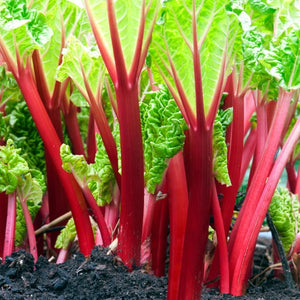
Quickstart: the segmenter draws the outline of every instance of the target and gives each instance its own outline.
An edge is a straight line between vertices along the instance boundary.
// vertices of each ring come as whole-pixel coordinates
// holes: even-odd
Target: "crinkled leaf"
[[[71,37],[68,42],[67,48],[63,49],[63,60],[57,71],[57,80],[64,81],[68,77],[72,78],[77,87],[83,95],[86,95],[85,86],[81,66],[84,70],[86,76],[94,94],[96,96],[97,89],[101,80],[103,80],[104,72],[104,66],[101,59],[99,51],[94,47],[89,48],[84,46],[79,40],[74,37]]]
[[[0,192],[6,192],[6,194],[12,193],[16,190],[18,183],[18,177],[23,176],[29,172],[29,168],[27,163],[23,157],[19,154],[21,149],[15,149],[14,145],[12,140],[8,140],[6,146],[1,146],[0,149]]]
[[[232,122],[232,109],[228,109],[224,111],[219,109],[214,123],[213,132],[213,170],[215,178],[222,184],[226,184],[227,186],[231,186],[231,181],[229,175],[227,165],[227,148],[225,136],[227,126]]]
[[[68,249],[70,243],[73,242],[77,234],[75,225],[74,220],[73,218],[70,218],[65,227],[61,232],[57,238],[55,245],[55,248],[61,249]]]
[[[148,193],[154,193],[156,186],[161,183],[164,171],[166,170],[168,160],[176,154],[182,149],[185,139],[184,130],[188,128],[174,100],[164,85],[159,91],[148,93],[145,98],[140,107],[145,161],[145,181]]]
[[[278,232],[283,245],[283,247],[286,253],[288,252],[294,240],[297,233],[298,224],[300,223],[299,205],[298,197],[290,193],[287,188],[280,188],[276,189],[269,207],[269,212],[273,220],[275,226]]]
[[[42,174],[46,174],[44,146],[43,142],[34,123],[28,108],[24,100],[18,102],[10,101],[6,104],[5,109],[7,119],[7,137],[13,140],[15,147],[21,149],[20,155],[25,159],[31,169],[39,170]],[[46,186],[46,183],[42,184]]]
[[[0,67],[0,87],[3,92],[1,100],[4,106],[5,116],[1,115],[0,118],[0,136],[5,140],[11,139],[14,143],[15,148],[20,148],[21,150],[20,155],[25,159],[28,164],[30,169],[39,170],[42,174],[46,174],[44,146],[28,108],[17,84],[11,73],[7,72],[3,67]],[[45,179],[44,179],[43,190],[45,190]],[[42,179],[42,176],[38,176]]]
[[[95,162],[94,167],[97,173],[101,179],[100,181],[95,181],[93,180],[89,182],[89,187],[92,192],[94,197],[99,205],[103,206],[104,205],[110,203],[112,195],[113,186],[115,185],[115,178],[113,170],[111,166],[110,162],[100,135],[98,134],[96,135],[97,147],[97,152],[95,158]],[[120,158],[120,141],[119,128],[117,124],[116,124],[112,133],[116,141],[118,152],[119,160]]]
[[[78,182],[81,186],[85,186],[92,179],[96,180],[100,180],[99,176],[97,174],[95,169],[94,169],[92,164],[88,164],[85,159],[83,155],[73,155],[69,146],[65,144],[62,144],[60,150],[60,154],[62,161],[62,168],[66,171],[73,174],[76,178]]]
[[[0,82],[1,96],[0,101],[1,103],[5,103],[8,101],[16,101],[16,102],[22,99],[22,95],[16,81],[12,75],[12,74],[6,71],[5,67],[1,66],[0,67]]]
[[[24,176],[22,176],[18,177],[18,183],[17,194],[19,201],[30,202],[31,205],[39,206],[40,207],[42,199],[43,193],[42,189],[39,183],[36,179],[32,177],[31,173],[28,173]]]
[[[111,189],[114,182],[114,174],[112,169],[106,152],[99,135],[96,135],[98,148],[97,151],[94,164],[88,164],[85,159],[82,155],[76,155],[72,154],[69,146],[63,143],[60,149],[60,153],[62,160],[63,164],[62,166],[64,170],[71,173],[75,176],[78,183],[82,186],[88,186],[99,206],[100,205],[105,205],[111,201]]]
[[[262,64],[261,62],[265,57],[264,51],[269,47],[270,37],[265,34],[258,31],[254,27],[242,34],[242,56],[244,67],[244,80],[247,81],[251,77],[250,87],[253,89],[259,89],[263,94],[267,93],[266,94],[267,99],[276,99],[278,95],[278,84],[275,79],[275,78],[270,75]]]
[[[20,54],[22,57],[25,53],[29,53],[35,49],[41,49],[48,43],[53,33],[53,31],[47,26],[44,14],[34,9],[28,9],[26,0],[18,0],[14,1],[8,0],[2,0],[0,6],[0,27],[1,29],[0,34],[12,56],[15,57],[15,48],[17,47]]]
[[[259,60],[265,67],[267,71],[270,75],[275,77],[278,81],[280,86],[287,90],[293,89],[294,90],[300,88],[300,30],[296,31],[292,30],[287,35],[272,42],[270,49],[264,51],[264,57]]]

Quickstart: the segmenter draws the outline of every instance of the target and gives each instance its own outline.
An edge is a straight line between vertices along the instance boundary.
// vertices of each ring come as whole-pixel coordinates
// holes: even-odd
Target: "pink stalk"
[[[245,283],[248,280],[246,271],[251,262],[251,260],[255,246],[257,237],[271,201],[273,195],[283,170],[300,136],[300,119],[298,119],[283,148],[275,162],[267,182],[260,196],[255,210],[249,222],[246,226],[248,226],[248,234],[239,240],[239,252],[236,258],[232,276],[232,282],[231,293],[236,296],[240,296],[243,292]],[[287,92],[286,92],[286,94],[292,94]]]
[[[34,261],[35,262],[37,261],[38,257],[37,247],[36,242],[35,234],[34,230],[33,223],[29,210],[26,203],[26,198],[21,199],[19,196],[20,202],[24,216],[27,230],[27,235],[29,242],[30,253],[33,255]]]
[[[155,195],[147,192],[145,187],[144,194],[145,194],[144,201],[144,211],[143,224],[142,239],[142,243],[149,237],[151,230],[151,226],[153,218],[153,210],[156,199],[155,200]]]
[[[251,130],[247,139],[244,146],[244,150],[242,160],[241,169],[240,173],[239,186],[241,186],[242,182],[250,163],[252,157],[253,157],[256,145],[257,132],[256,129],[251,129]]]
[[[156,201],[154,206],[153,219],[151,234],[151,244],[152,264],[152,268],[154,275],[159,277],[165,275],[165,266],[167,245],[168,223],[168,198],[163,198]],[[166,189],[163,187],[161,191],[164,195],[166,193]]]
[[[104,246],[104,245],[101,233],[99,227],[96,228],[95,237],[95,244],[96,246],[101,245],[99,246]]]
[[[116,185],[111,189],[113,189],[112,198],[111,202],[107,205],[105,207],[105,212],[104,216],[109,232],[113,239],[115,238],[116,230],[115,230],[119,219],[119,215],[120,195],[120,191],[118,185]]]
[[[215,228],[216,230],[218,243],[217,245],[218,249],[218,253],[220,268],[220,292],[226,294],[230,292],[230,286],[229,265],[229,261],[227,247],[227,235],[225,232],[222,215],[221,211],[218,197],[215,186],[213,186],[212,207]]]
[[[92,113],[90,111],[88,127],[87,140],[86,142],[87,146],[87,161],[89,164],[95,162],[95,155],[97,151],[96,139],[95,134],[95,121]]]
[[[286,168],[288,180],[287,183],[288,186],[290,191],[293,193],[295,193],[297,178],[297,174],[295,169],[294,164],[295,163],[291,162],[291,158],[287,163]]]
[[[83,194],[86,200],[86,201],[92,210],[95,219],[99,227],[103,241],[104,248],[105,247],[107,247],[111,242],[111,238],[106,224],[102,213],[93,196],[88,186],[86,186],[82,188],[82,190]]]
[[[65,250],[64,248],[60,249],[59,253],[57,257],[56,264],[60,264],[66,261],[68,256],[69,250],[71,243],[70,244]]]
[[[0,257],[3,258],[3,251],[5,236],[6,222],[7,216],[7,212],[8,198],[4,191],[1,193],[0,194],[0,208],[1,206],[0,213]]]
[[[257,118],[257,137],[255,155],[253,163],[253,165],[257,166],[263,154],[268,133],[268,122],[266,108],[266,103],[259,103],[256,110]],[[250,170],[255,172],[255,168],[252,168],[254,169]]]
[[[300,164],[298,167],[298,172],[296,184],[295,189],[295,194],[299,195],[299,200],[300,198],[300,175],[299,177],[300,173]]]
[[[14,192],[9,194],[8,195],[7,214],[6,221],[6,225],[4,241],[3,254],[3,263],[5,260],[6,256],[7,256],[11,255],[14,249],[15,234],[16,218],[16,193]]]
[[[170,160],[167,173],[168,199],[170,226],[170,247],[168,291],[167,296],[167,300],[174,300],[179,299],[179,287],[183,256],[184,240],[186,228],[188,205],[188,193],[183,156],[181,151]]]
[[[49,206],[48,191],[46,191],[43,196],[42,204],[41,207],[35,217],[33,225],[34,225],[34,228],[39,228],[43,226],[44,225],[49,223]],[[44,255],[46,254],[44,250],[45,248],[45,244],[44,235],[42,234],[38,234],[37,236],[36,234],[37,247],[38,255]],[[47,249],[52,249],[49,235],[46,236],[46,241]]]
[[[145,263],[150,261],[151,252],[150,249],[151,234],[151,230],[153,219],[154,207],[156,199],[154,194],[148,193],[145,188],[144,204],[143,225],[142,229],[141,252],[141,264],[145,264]]]
[[[246,135],[251,126],[251,122],[250,120],[256,108],[255,102],[253,94],[253,91],[249,91],[245,94],[244,99],[244,134]]]
[[[72,152],[75,154],[82,155],[86,157],[82,140],[80,133],[80,131],[77,116],[77,107],[71,102],[70,102],[67,110],[63,111],[64,118],[68,135],[70,139],[72,146]]]

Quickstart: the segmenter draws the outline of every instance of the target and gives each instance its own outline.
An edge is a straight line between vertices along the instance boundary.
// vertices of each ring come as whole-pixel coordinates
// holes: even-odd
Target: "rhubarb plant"
[[[196,1],[188,1],[183,5],[175,1],[165,1],[152,44],[153,72],[163,78],[176,102],[188,126],[187,137],[184,149],[186,176],[181,179],[186,180],[189,193],[189,203],[187,215],[182,260],[178,263],[182,264],[180,277],[179,287],[172,287],[172,281],[169,285],[169,299],[180,299],[184,298],[199,299],[201,292],[201,284],[204,272],[204,256],[207,239],[212,196],[214,187],[213,180],[213,126],[224,89],[226,79],[229,74],[232,61],[233,44],[237,23],[226,11],[224,1],[206,1],[201,3]],[[227,293],[229,287],[227,282]]]
[[[244,291],[249,273],[250,263],[253,253],[256,239],[282,171],[294,146],[298,136],[297,123],[289,136],[274,164],[274,157],[282,142],[282,138],[287,130],[286,121],[289,122],[288,113],[290,108],[295,106],[299,85],[297,73],[299,56],[298,49],[299,39],[294,37],[298,35],[291,27],[288,31],[286,25],[293,21],[293,13],[288,16],[288,22],[282,24],[281,20],[286,17],[286,11],[291,11],[293,3],[286,3],[284,7],[275,7],[268,5],[257,6],[254,2],[244,3],[243,9],[235,12],[240,18],[241,12],[248,13],[248,20],[252,20],[249,27],[244,28],[242,49],[247,59],[244,63],[242,71],[247,70],[243,73],[247,79],[242,82],[250,82],[249,88],[257,88],[254,95],[257,115],[257,137],[255,157],[246,198],[232,232],[229,243],[230,267],[232,284],[231,293],[235,295],[241,295]],[[274,18],[273,27],[263,26],[265,18]],[[252,16],[259,14],[261,9],[268,11],[260,18],[256,19]],[[251,236],[248,232],[251,227]],[[267,100],[278,100],[269,102]],[[249,18],[250,13],[253,19]],[[253,219],[252,215],[257,216]]]
[[[67,103],[67,83],[63,85],[55,79],[56,67],[60,63],[61,52],[66,37],[75,31],[79,36],[89,28],[87,18],[84,19],[84,11],[72,3],[63,1],[59,3],[52,1],[48,2],[46,7],[36,0],[31,6],[27,6],[27,1],[19,1],[2,1],[0,21],[1,25],[1,38],[0,42],[1,64],[5,64],[7,71],[12,73],[22,93],[45,147],[47,171],[47,180],[49,199],[50,218],[55,218],[68,209],[67,198],[74,216],[75,222],[78,227],[78,234],[80,247],[85,255],[89,254],[94,245],[94,241],[84,197],[73,177],[62,170],[59,149],[63,139],[61,119],[60,114],[63,110],[66,121],[75,108]],[[78,152],[82,152],[82,141],[78,135],[74,137],[78,131],[78,123],[76,127],[76,114],[73,114],[72,130],[67,131],[73,134],[73,146]]]

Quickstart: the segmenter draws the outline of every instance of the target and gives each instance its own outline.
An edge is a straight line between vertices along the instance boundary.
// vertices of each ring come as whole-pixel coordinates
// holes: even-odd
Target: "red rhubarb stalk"
[[[5,232],[7,213],[7,209],[8,201],[7,196],[4,191],[1,193],[0,194],[0,208],[1,206],[0,215],[0,257],[3,258],[3,251],[5,236]]]
[[[169,280],[167,298],[169,300],[174,300],[179,299],[178,296],[181,270],[182,268],[182,261],[186,223],[188,207],[188,193],[183,156],[181,151],[170,160],[167,173],[168,199],[170,226],[170,245]]]
[[[212,208],[214,220],[214,224],[217,236],[217,240],[218,254],[220,269],[220,292],[227,294],[230,292],[230,286],[229,265],[229,261],[227,247],[227,235],[224,228],[223,220],[218,197],[215,186],[213,189],[212,204]]]
[[[149,263],[151,254],[150,252],[151,230],[151,226],[153,221],[153,217],[154,207],[156,199],[155,195],[147,192],[145,187],[144,205],[143,224],[142,228],[141,253],[141,264]]]
[[[161,191],[162,192],[161,199],[157,199],[154,205],[153,220],[151,231],[151,242],[152,264],[152,268],[154,275],[159,276],[165,276],[165,268],[166,256],[167,244],[168,226],[169,222],[168,217],[168,200],[166,196],[166,190],[164,186]]]
[[[207,131],[203,125],[198,131],[189,130],[187,142],[184,150],[185,160],[193,159],[188,163],[189,183],[188,181],[189,197],[189,203],[185,237],[179,295],[178,299],[199,299],[201,294],[201,287],[204,271],[204,257],[208,235],[208,229],[210,218],[211,207],[210,203],[213,177],[212,172],[212,130]]]
[[[146,36],[144,33],[146,18],[149,7],[146,7],[145,1],[141,1],[141,11],[134,55],[131,65],[127,70],[120,38],[120,33],[117,22],[115,8],[115,2],[111,0],[107,0],[107,13],[112,52],[108,50],[106,41],[96,23],[92,9],[87,0],[85,2],[87,12],[96,41],[106,67],[114,85],[117,103],[117,111],[120,130],[121,164],[122,173],[120,191],[121,189],[121,205],[120,222],[118,244],[118,251],[119,255],[125,264],[130,268],[134,265],[139,265],[140,261],[140,251],[143,219],[144,181],[143,150],[139,108],[139,96],[138,81],[147,53],[156,17],[155,15]]]
[[[6,223],[5,234],[3,252],[3,262],[5,259],[5,257],[11,255],[14,249],[15,234],[16,218],[16,192],[15,192],[8,194],[7,214]]]
[[[38,258],[38,254],[37,249],[35,234],[32,219],[29,210],[26,203],[26,197],[22,199],[19,197],[20,202],[24,216],[27,230],[27,237],[28,237],[30,253],[31,253],[34,259],[34,262],[36,262]]]
[[[257,237],[266,214],[273,195],[283,170],[300,136],[300,119],[298,119],[294,127],[275,162],[267,182],[260,197],[256,208],[248,225],[248,234],[244,236],[239,243],[239,251],[233,271],[231,293],[234,295],[238,296],[242,294],[245,283],[248,280],[246,272],[251,261],[256,242]],[[287,96],[291,94],[291,93],[286,92]]]
[[[263,154],[255,172],[238,218],[233,229],[229,243],[230,259],[230,271],[232,275],[238,263],[237,260],[241,252],[240,243],[244,240],[246,236],[250,235],[249,230],[251,221],[255,213],[259,200],[264,189],[271,169],[273,165],[273,160],[279,144],[285,122],[285,118],[287,114],[290,101],[292,97],[293,93],[284,91],[285,90],[280,89],[279,97],[272,123],[268,136]],[[241,288],[239,292],[242,292]]]
[[[95,219],[99,227],[101,234],[103,242],[103,246],[106,247],[111,243],[111,238],[103,215],[93,196],[93,195],[88,187],[89,186],[82,187],[82,191],[87,203],[92,210]]]
[[[62,163],[60,155],[60,147],[61,143],[50,120],[36,88],[28,65],[26,68],[20,67],[18,75],[16,79],[38,130],[44,143],[45,147],[48,151],[61,182],[67,195],[77,230],[80,249],[85,256],[88,256],[94,246],[94,240],[86,205],[80,189],[73,176],[65,172],[62,168]]]

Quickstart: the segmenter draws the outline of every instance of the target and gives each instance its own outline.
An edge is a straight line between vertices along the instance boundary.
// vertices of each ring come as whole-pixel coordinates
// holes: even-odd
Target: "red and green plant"
[[[299,194],[300,180],[295,167],[299,158],[297,145],[300,133],[297,109],[299,94],[299,48],[300,39],[299,8],[294,1],[268,3],[264,1],[161,1],[155,0],[129,1],[48,1],[46,5],[41,1],[6,0],[1,2],[0,22],[1,108],[0,128],[1,137],[0,162],[5,165],[0,174],[1,200],[0,223],[0,256],[4,258],[14,250],[15,230],[22,224],[18,219],[25,215],[27,234],[23,231],[17,243],[26,245],[26,235],[34,258],[42,254],[37,237],[37,247],[31,218],[35,218],[36,229],[46,221],[51,223],[71,209],[72,216],[60,236],[49,234],[48,248],[62,248],[58,261],[64,260],[67,250],[77,234],[81,253],[88,257],[95,244],[105,246],[117,243],[115,251],[129,269],[144,264],[157,276],[164,275],[168,228],[170,237],[168,299],[200,299],[203,282],[212,283],[223,292],[239,296],[246,292],[256,240],[284,168],[288,174],[288,186],[291,192]],[[236,198],[246,177],[246,195],[234,226],[232,220]],[[215,246],[207,252],[209,225],[215,233]],[[39,183],[39,197],[29,196],[29,182]],[[5,154],[8,149],[14,153],[10,158]]]

